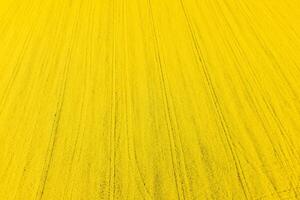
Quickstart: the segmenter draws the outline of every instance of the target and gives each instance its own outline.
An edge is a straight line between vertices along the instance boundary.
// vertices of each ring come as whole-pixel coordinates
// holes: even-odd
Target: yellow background
[[[117,199],[139,200],[212,199],[224,200],[261,199],[300,199],[300,79],[300,4],[298,0],[0,0],[0,200],[55,200],[72,199],[76,200]]]

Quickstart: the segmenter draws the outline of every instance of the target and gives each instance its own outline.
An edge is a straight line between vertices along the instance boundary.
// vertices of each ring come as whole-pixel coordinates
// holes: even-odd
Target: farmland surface
[[[300,199],[300,0],[0,0],[0,200],[160,200],[206,200],[259,200]]]

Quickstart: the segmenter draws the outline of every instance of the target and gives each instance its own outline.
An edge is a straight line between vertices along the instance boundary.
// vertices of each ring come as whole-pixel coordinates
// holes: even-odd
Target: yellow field
[[[300,199],[300,0],[91,0],[0,0],[0,200],[58,200],[71,199],[77,200],[120,199],[137,200],[214,199],[218,200],[269,199]]]

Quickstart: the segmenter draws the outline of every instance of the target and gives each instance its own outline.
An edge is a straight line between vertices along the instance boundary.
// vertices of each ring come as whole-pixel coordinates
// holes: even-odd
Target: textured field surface
[[[261,200],[300,199],[300,0],[0,0],[0,200],[127,200],[156,200],[197,199],[235,200],[254,199]]]

